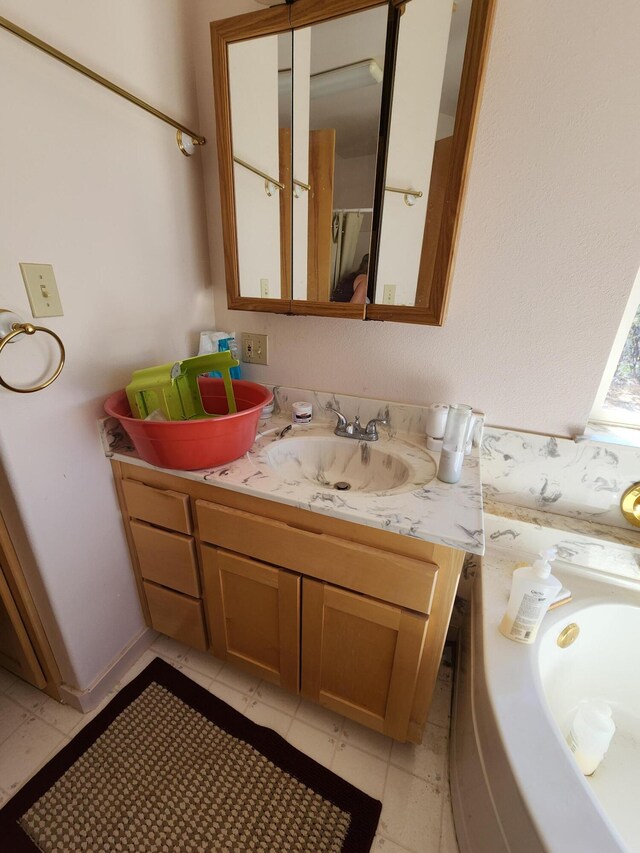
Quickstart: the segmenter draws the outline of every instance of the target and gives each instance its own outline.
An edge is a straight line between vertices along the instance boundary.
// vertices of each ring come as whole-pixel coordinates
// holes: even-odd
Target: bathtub
[[[640,589],[635,581],[604,582],[597,572],[573,566],[555,567],[554,572],[573,593],[573,601],[548,613],[534,645],[523,645],[503,638],[497,628],[507,603],[511,572],[521,556],[492,550],[485,556],[461,637],[455,687],[450,758],[452,803],[460,853],[541,853],[616,853],[640,850]],[[564,740],[578,702],[585,698],[604,698],[612,707],[617,730],[606,758],[590,780],[581,775]],[[558,634],[573,622],[581,628],[577,639],[565,649],[557,645]]]

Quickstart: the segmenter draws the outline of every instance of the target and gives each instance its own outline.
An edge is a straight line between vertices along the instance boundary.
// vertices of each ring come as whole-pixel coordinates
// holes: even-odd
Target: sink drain
[[[349,490],[351,487],[350,483],[349,483],[345,481],[339,481],[334,484],[336,489],[339,490]]]

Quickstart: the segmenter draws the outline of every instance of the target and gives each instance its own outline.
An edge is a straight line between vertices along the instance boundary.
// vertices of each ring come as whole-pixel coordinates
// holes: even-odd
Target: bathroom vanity
[[[284,431],[288,419],[265,423],[252,450],[237,462],[211,471],[171,472],[151,467],[111,441],[111,462],[140,598],[147,623],[158,631],[219,658],[400,741],[421,742],[466,549],[483,551],[478,453],[468,459],[461,482],[453,487],[435,480],[435,461],[412,440],[385,431],[371,454],[381,454],[385,471],[393,454],[405,460],[407,480],[384,490],[341,492],[302,476],[297,481],[283,463],[284,448],[312,447],[315,440],[334,442],[360,456],[362,442],[333,436],[332,422]]]

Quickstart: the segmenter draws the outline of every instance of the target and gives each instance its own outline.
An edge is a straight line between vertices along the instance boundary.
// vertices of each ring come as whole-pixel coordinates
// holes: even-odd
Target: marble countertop
[[[260,422],[256,440],[252,448],[238,460],[217,468],[194,471],[167,470],[168,473],[261,498],[276,501],[343,520],[382,529],[481,555],[485,549],[479,455],[477,446],[465,459],[461,479],[456,485],[445,484],[435,478],[439,454],[426,450],[424,434],[396,430],[393,424],[393,412],[386,410],[392,428],[379,427],[380,439],[374,443],[345,438],[335,440],[345,443],[341,453],[347,461],[351,451],[355,457],[370,452],[373,457],[382,451],[398,458],[410,469],[409,479],[402,485],[383,492],[339,491],[322,483],[322,477],[313,479],[295,472],[295,466],[287,465],[280,472],[269,463],[269,452],[276,448],[280,455],[288,440],[308,436],[333,437],[333,423],[325,420],[308,425],[295,425],[281,437],[281,432],[292,422],[285,413]],[[100,420],[100,430],[106,455],[120,461],[153,468],[138,457],[126,433],[114,417]],[[403,418],[396,418],[397,427],[404,426]]]

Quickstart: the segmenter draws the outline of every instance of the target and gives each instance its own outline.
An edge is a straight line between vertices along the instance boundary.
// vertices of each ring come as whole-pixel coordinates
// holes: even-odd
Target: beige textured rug
[[[77,738],[92,741],[76,757],[70,753],[67,767],[46,785],[50,763],[26,787],[45,774],[41,788],[36,785],[27,808],[11,809],[13,799],[0,815],[0,833],[7,812],[12,832],[22,833],[21,846],[4,849],[35,850],[45,853],[109,853],[119,851],[138,853],[206,853],[255,851],[259,853],[339,853],[370,850],[381,805],[297,751],[273,732],[254,724],[158,659],[113,701],[122,706],[123,693],[133,694],[120,709],[108,707]],[[23,798],[24,788],[14,799]]]

